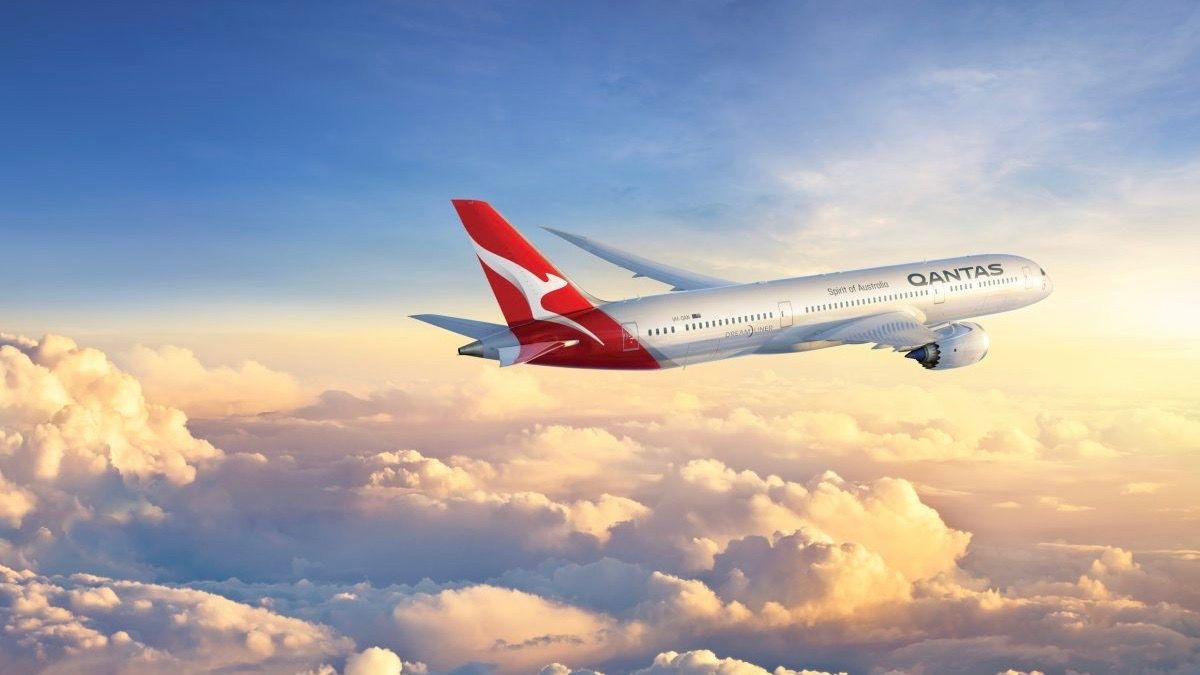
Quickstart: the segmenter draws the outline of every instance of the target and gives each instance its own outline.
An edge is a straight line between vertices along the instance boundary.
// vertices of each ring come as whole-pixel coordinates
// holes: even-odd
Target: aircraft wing
[[[633,272],[635,277],[647,277],[671,285],[673,290],[693,290],[733,285],[737,282],[700,274],[654,261],[610,246],[585,237],[550,228],[544,227],[548,231],[589,252],[606,261]]]
[[[857,344],[875,343],[876,348],[891,347],[898,350],[915,348],[936,341],[938,334],[926,326],[915,315],[902,311],[892,311],[868,316],[852,318],[821,331],[812,339],[821,340],[834,340]]]

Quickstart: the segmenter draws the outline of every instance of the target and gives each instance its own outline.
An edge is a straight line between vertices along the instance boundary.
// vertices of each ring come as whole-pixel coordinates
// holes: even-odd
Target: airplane
[[[1005,254],[976,255],[743,284],[668,266],[573,233],[543,228],[616,266],[672,286],[671,292],[607,303],[584,292],[539,252],[486,201],[459,199],[451,200],[465,228],[507,324],[499,324],[434,314],[418,314],[411,317],[475,340],[457,349],[460,355],[496,360],[503,367],[521,364],[598,369],[651,370],[678,367],[747,355],[796,353],[850,344],[868,344],[902,353],[928,370],[944,370],[976,364],[988,354],[989,337],[981,326],[965,319],[1014,310],[1049,297],[1054,286],[1043,268],[1028,258]]]

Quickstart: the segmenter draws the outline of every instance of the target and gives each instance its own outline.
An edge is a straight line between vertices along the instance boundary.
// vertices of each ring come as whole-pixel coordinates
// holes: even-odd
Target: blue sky
[[[393,3],[223,3],[22,4],[6,8],[0,55],[5,166],[0,192],[9,270],[4,312],[83,311],[128,311],[280,304],[315,308],[391,301],[405,306],[414,296],[477,294],[481,288],[447,200],[457,195],[489,199],[526,231],[542,223],[604,236],[670,259],[747,278],[895,261],[912,255],[953,254],[1009,243],[1025,211],[1110,208],[1105,199],[1123,179],[1191,166],[1200,138],[1195,5],[1159,3],[1154,13],[1116,4],[997,7],[987,3],[858,4],[840,7],[791,3]],[[1179,225],[1150,216],[1144,227],[1170,233]]]

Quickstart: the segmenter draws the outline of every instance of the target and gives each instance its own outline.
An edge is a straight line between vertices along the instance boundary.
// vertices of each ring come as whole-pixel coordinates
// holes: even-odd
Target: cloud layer
[[[512,381],[488,375],[419,393],[397,388],[362,397],[333,391],[292,410],[209,419],[192,432],[182,411],[147,400],[140,383],[96,351],[52,335],[39,341],[9,337],[0,348],[0,432],[6,440],[0,462],[1,657],[16,668],[142,672],[258,669],[270,672],[443,672],[465,666],[503,672],[767,672],[854,671],[941,672],[993,670],[1184,671],[1196,667],[1200,636],[1197,555],[1166,547],[1138,552],[1115,546],[1044,545],[986,520],[983,535],[949,521],[935,501],[968,523],[983,511],[1021,521],[1093,518],[1107,507],[1064,483],[1047,482],[1003,500],[1008,472],[1109,463],[1114,495],[1146,508],[1172,495],[1173,481],[1119,470],[1136,447],[1156,447],[1167,467],[1192,460],[1196,423],[1181,413],[1134,406],[1114,417],[1019,404],[994,391],[982,412],[934,390],[857,388],[832,400],[811,387],[763,400],[754,413],[700,388],[674,397],[655,414],[631,417],[622,404],[580,420],[570,398],[521,372]],[[438,431],[457,424],[474,434]]]

